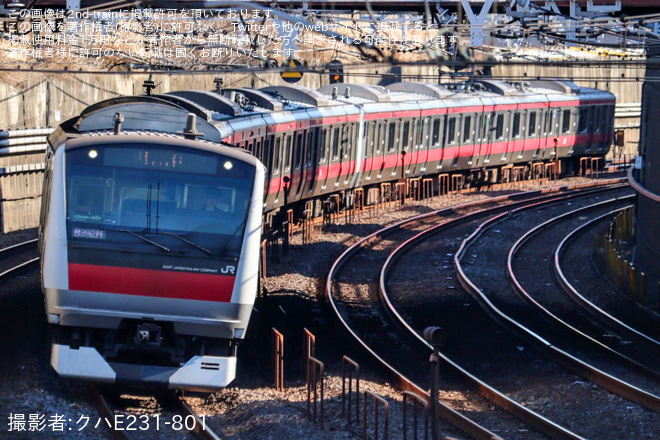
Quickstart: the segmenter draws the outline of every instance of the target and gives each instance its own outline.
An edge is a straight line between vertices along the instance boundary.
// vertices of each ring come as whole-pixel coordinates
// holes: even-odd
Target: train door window
[[[452,145],[456,143],[456,117],[452,117],[447,118],[447,123],[445,133],[445,145]]]
[[[312,166],[314,160],[313,158],[313,154],[315,150],[316,144],[315,139],[318,129],[316,128],[311,128],[307,133],[307,142],[305,152],[305,167],[308,168]]]
[[[376,154],[380,154],[381,150],[384,150],[385,138],[385,124],[382,122],[376,122],[375,125],[375,150]]]
[[[281,151],[281,137],[274,138],[273,153],[273,174],[276,175],[280,173]]]
[[[571,128],[571,113],[570,109],[564,109],[562,113],[561,133],[564,134],[569,133]]]
[[[519,112],[515,112],[513,116],[512,129],[511,137],[514,139],[520,137],[521,131],[521,115]]]
[[[602,122],[601,115],[601,107],[595,107],[594,110],[594,132],[596,133],[600,133],[601,131],[603,120]]]
[[[465,144],[469,143],[471,141],[472,135],[471,137],[472,131],[472,117],[470,116],[465,116],[463,120],[463,128],[462,143]]]
[[[296,136],[296,143],[295,166],[296,171],[301,168],[303,159],[304,150],[304,146],[305,132],[299,132]]]
[[[537,112],[533,111],[529,113],[528,129],[528,133],[527,131],[528,136],[533,136],[536,134],[537,128]]]
[[[284,137],[284,171],[290,171],[291,167],[291,159],[292,147],[293,135],[289,134]]]
[[[478,137],[477,139],[483,142],[487,142],[488,140],[489,128],[489,123],[490,115],[488,114],[482,114],[481,117],[481,123],[477,130],[479,130]]]
[[[366,149],[365,147],[367,157],[373,155],[374,149],[376,142],[376,124],[374,120],[365,124],[365,134],[366,136],[365,143]]]
[[[327,151],[327,134],[328,130],[321,128],[318,133],[317,143],[319,151],[319,163],[323,163],[326,161]]]
[[[504,133],[504,114],[497,114],[495,121],[495,138],[500,141],[503,137]]]
[[[394,151],[395,147],[395,146],[398,142],[397,133],[397,126],[396,121],[391,121],[388,126],[388,130],[387,151],[388,153]]]
[[[432,142],[431,146],[436,149],[439,145],[440,129],[440,120],[441,119],[437,118],[433,120],[432,136],[431,137]]]
[[[429,134],[430,126],[430,119],[431,118],[427,117],[423,119],[422,118],[420,125],[419,131],[421,135],[421,143],[427,148],[428,144],[430,138]]]
[[[338,159],[339,158],[340,136],[340,127],[337,127],[333,129],[332,134],[332,139],[331,143],[332,147],[332,156],[331,160],[334,161]]]
[[[402,135],[401,139],[402,147],[403,150],[407,150],[412,144],[410,141],[410,121],[406,121],[402,122]]]

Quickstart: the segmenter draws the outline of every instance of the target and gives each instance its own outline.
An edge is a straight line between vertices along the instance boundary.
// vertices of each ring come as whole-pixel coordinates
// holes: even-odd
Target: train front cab
[[[264,170],[260,163],[247,154],[209,144],[165,137],[149,144],[139,135],[85,137],[68,141],[55,149],[48,168],[42,217],[42,284],[52,336],[51,364],[61,376],[105,382],[206,390],[223,388],[235,378],[237,343],[244,337],[257,289]],[[210,196],[219,213],[204,210]]]

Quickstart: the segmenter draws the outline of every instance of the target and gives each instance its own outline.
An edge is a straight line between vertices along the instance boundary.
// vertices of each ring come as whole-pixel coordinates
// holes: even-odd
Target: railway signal
[[[343,74],[343,64],[338,60],[336,59],[329,62],[327,66],[329,73],[329,84],[339,83],[344,83]]]

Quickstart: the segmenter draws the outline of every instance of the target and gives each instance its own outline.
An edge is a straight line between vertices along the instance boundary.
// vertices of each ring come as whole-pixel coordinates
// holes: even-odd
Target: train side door
[[[290,200],[298,200],[300,197],[303,184],[303,164],[305,156],[305,143],[307,131],[302,129],[292,132],[292,165],[290,187]]]
[[[525,126],[525,138],[523,146],[523,150],[519,156],[519,159],[530,160],[533,158],[533,152],[537,150],[539,141],[538,137],[539,133],[538,121],[539,113],[537,109],[530,109],[526,111],[527,116]]]
[[[310,127],[310,129],[306,131],[305,137],[304,156],[301,180],[302,181],[301,186],[303,196],[308,193],[313,191],[317,170],[316,152],[318,151],[318,127]]]
[[[341,163],[340,172],[338,179],[340,186],[346,187],[350,183],[351,179],[355,172],[356,167],[355,158],[355,153],[357,150],[358,141],[357,137],[358,133],[357,125],[352,122],[347,122],[343,127],[343,132],[341,150]]]
[[[417,121],[414,138],[418,149],[419,165],[420,165],[419,172],[421,174],[427,173],[428,163],[430,161],[429,152],[429,133],[430,117],[421,117],[415,120]]]
[[[363,140],[364,144],[364,154],[362,170],[364,177],[364,181],[368,183],[372,180],[372,175],[374,168],[374,157],[376,141],[376,121],[371,120],[365,121],[364,126],[365,136]]]

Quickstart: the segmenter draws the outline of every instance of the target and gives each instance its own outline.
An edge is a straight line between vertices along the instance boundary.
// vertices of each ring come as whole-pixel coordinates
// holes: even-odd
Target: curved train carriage
[[[79,116],[63,123],[49,138],[41,225],[42,277],[48,319],[53,330],[51,363],[62,376],[110,382],[149,383],[178,388],[215,389],[226,386],[235,376],[237,342],[243,339],[256,293],[262,212],[273,213],[286,204],[293,207],[338,193],[408,177],[489,170],[496,176],[506,165],[563,160],[569,170],[581,156],[602,156],[608,151],[613,129],[614,95],[561,81],[535,81],[520,83],[485,80],[447,86],[402,82],[385,87],[336,83],[317,90],[284,86],[260,89],[234,88],[214,92],[183,91],[157,95],[115,98],[90,106]]]

